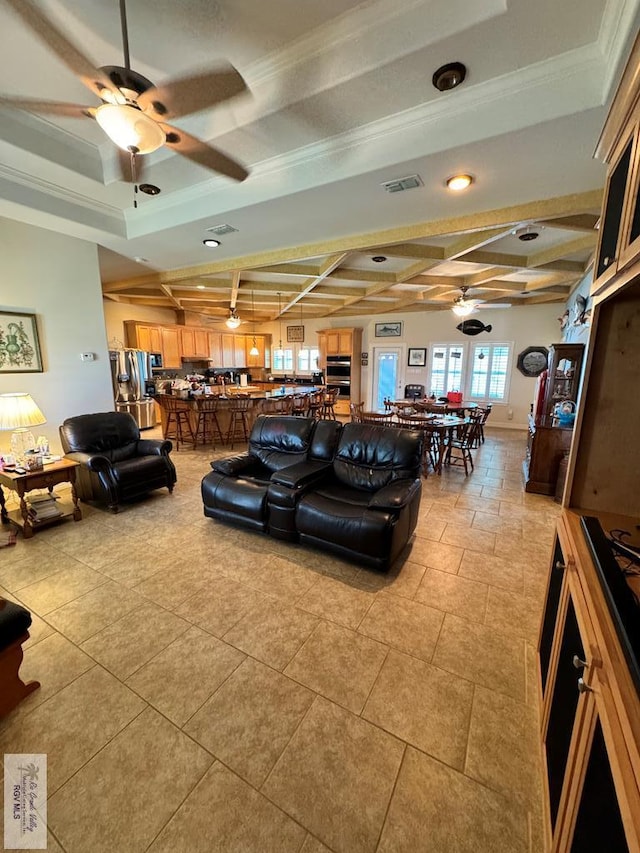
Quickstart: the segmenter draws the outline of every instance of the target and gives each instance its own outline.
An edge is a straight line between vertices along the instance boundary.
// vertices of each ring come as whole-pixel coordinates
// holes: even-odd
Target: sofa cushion
[[[338,501],[325,492],[311,492],[300,500],[296,513],[296,528],[303,538],[309,537],[315,540],[327,542],[346,550],[377,558],[390,552],[396,513],[370,509],[355,502],[356,489],[351,494],[354,499],[353,504],[342,498],[350,495],[344,495]]]
[[[310,419],[282,416],[263,416],[258,417],[252,429],[249,442],[249,454],[256,458],[268,471],[273,472],[305,460],[309,451],[314,425],[314,421]]]
[[[407,479],[412,480],[419,476],[421,457],[422,437],[418,431],[414,431],[374,425],[352,423],[344,425],[333,465],[335,478],[341,483],[352,488],[373,492],[382,488],[395,479]]]
[[[258,482],[252,479],[243,477],[230,478],[214,471],[205,476],[202,481],[201,488],[205,510],[213,510],[225,515],[239,520],[248,519],[254,522],[265,522],[267,515],[267,498],[268,484]]]

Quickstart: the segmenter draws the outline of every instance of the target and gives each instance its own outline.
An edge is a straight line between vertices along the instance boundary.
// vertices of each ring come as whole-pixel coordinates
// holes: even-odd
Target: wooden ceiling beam
[[[511,226],[503,227],[468,233],[461,236],[445,249],[445,257],[448,261],[457,259],[464,260],[462,256],[466,255],[469,251],[478,250],[503,237],[511,233]]]
[[[296,305],[305,295],[309,293],[343,262],[349,253],[344,252],[327,257],[321,265],[321,270],[319,274],[312,279],[307,280],[304,284],[303,289],[292,299],[286,304],[282,311],[277,313],[273,320],[285,313]]]
[[[541,221],[545,227],[548,227],[581,232],[591,232],[595,230],[596,224],[600,218],[598,214],[584,213],[570,216],[546,219]]]
[[[160,285],[160,290],[168,297],[171,302],[173,306],[181,310],[182,310],[182,306],[178,299],[175,298],[172,292],[170,287],[164,284]]]
[[[591,251],[595,248],[597,241],[597,233],[594,231],[570,241],[565,242],[533,254],[527,257],[525,266],[529,268],[534,268],[544,264],[552,263],[555,261],[564,259],[566,256],[587,250]]]
[[[241,272],[240,268],[232,271],[231,280],[230,305],[231,309],[235,308],[240,282]]]

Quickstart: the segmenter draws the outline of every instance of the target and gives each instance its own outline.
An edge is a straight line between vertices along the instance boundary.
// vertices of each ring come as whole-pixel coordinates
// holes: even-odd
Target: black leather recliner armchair
[[[413,533],[417,522],[421,493],[420,467],[422,440],[420,432],[373,425],[352,423],[344,425],[333,463],[298,500],[295,515],[295,525],[300,541],[328,549],[338,554],[377,569],[387,570],[399,555]]]
[[[201,487],[205,516],[234,522],[259,531],[266,531],[270,525],[270,507],[268,497],[272,476],[276,473],[304,463],[326,468],[333,458],[341,425],[333,421],[316,421],[307,418],[261,415],[255,421],[249,439],[248,452],[211,463],[212,471],[203,478]],[[281,524],[293,523],[293,509],[287,508]]]
[[[172,493],[176,478],[176,471],[169,455],[172,448],[171,440],[142,439],[136,422],[130,414],[122,412],[106,412],[81,415],[66,419],[59,429],[62,445],[66,457],[80,463],[76,477],[76,488],[79,498],[84,501],[105,501],[114,512],[118,511],[119,504],[141,496],[157,488],[167,487]]]

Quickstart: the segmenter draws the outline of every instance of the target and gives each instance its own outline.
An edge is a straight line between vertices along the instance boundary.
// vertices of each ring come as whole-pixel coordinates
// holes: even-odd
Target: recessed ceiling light
[[[149,259],[140,256],[136,256],[134,259],[136,263],[148,263]]]
[[[196,288],[202,290],[206,289],[205,288],[205,286],[203,285],[197,285]]]
[[[385,256],[380,255],[376,256],[372,256],[371,260],[374,262],[379,263],[385,262],[388,258]]]
[[[220,246],[220,241],[214,239],[208,238],[204,240],[203,241],[203,245],[209,248],[215,248],[219,246]]]
[[[472,184],[474,180],[473,176],[466,174],[461,174],[459,175],[451,176],[446,181],[447,188],[453,191],[461,191],[467,188]]]
[[[161,191],[161,189],[155,185],[153,185],[148,183],[144,183],[139,185],[139,190],[144,193],[153,196],[158,195]]]
[[[443,65],[434,72],[432,79],[432,85],[440,91],[448,91],[457,87],[465,80],[466,74],[466,67],[461,62],[454,62]]]

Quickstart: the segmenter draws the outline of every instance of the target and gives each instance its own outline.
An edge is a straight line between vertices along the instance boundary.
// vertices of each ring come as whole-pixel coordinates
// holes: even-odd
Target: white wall
[[[127,345],[124,328],[124,320],[134,320],[168,325],[177,323],[175,310],[142,306],[133,306],[127,303],[118,303],[106,298],[103,302],[104,319],[106,327],[107,342],[119,341],[122,345]]]
[[[528,346],[537,345],[547,346],[560,340],[559,318],[565,306],[553,304],[478,311],[474,316],[492,327],[492,331],[475,337],[467,336],[456,330],[456,326],[460,321],[449,311],[400,313],[391,315],[357,316],[335,320],[305,320],[305,345],[314,345],[317,341],[317,329],[345,327],[361,327],[363,331],[362,351],[369,354],[368,367],[362,367],[362,382],[363,396],[367,406],[371,404],[373,376],[373,347],[400,344],[405,350],[403,361],[406,366],[406,350],[410,347],[427,348],[427,363],[429,359],[429,347],[435,343],[507,342],[513,344],[513,361],[508,405],[495,405],[491,418],[491,424],[527,429],[527,417],[534,394],[536,380],[522,375],[516,368],[517,354]],[[375,338],[375,324],[386,320],[403,323],[401,337]],[[414,383],[424,384],[428,393],[428,368],[410,368],[405,366],[401,384]],[[274,323],[260,327],[260,331],[269,332],[273,335],[273,347],[277,346],[280,336],[280,324]],[[282,322],[282,341],[286,347],[286,325],[300,324],[300,319]],[[509,420],[509,409],[514,415]]]
[[[40,373],[0,373],[0,393],[23,391],[30,393],[47,419],[46,424],[33,430],[34,434],[47,436],[53,449],[59,451],[58,427],[66,417],[84,413],[113,410],[113,399],[96,245],[91,243],[0,217],[0,309],[36,314],[44,371]],[[9,433],[0,434],[0,451],[7,451],[9,444]],[[93,352],[96,358],[92,363],[79,360],[82,352]]]

